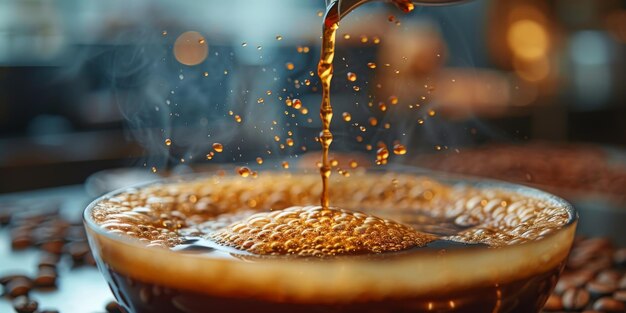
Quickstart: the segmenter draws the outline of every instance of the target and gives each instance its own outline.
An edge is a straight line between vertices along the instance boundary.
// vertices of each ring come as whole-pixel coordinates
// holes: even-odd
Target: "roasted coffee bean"
[[[581,287],[594,278],[594,273],[589,270],[582,269],[574,272],[571,272],[567,274],[564,274],[561,278],[557,283],[555,290],[558,294],[562,294],[565,290],[576,287]]]
[[[112,301],[108,303],[107,303],[105,308],[108,313],[124,313],[125,311],[121,308],[117,302],[113,301]]]
[[[619,291],[618,291],[613,294],[613,298],[619,301],[626,303],[626,290],[621,290]]]
[[[596,281],[592,281],[587,284],[586,288],[589,292],[592,298],[598,298],[610,295],[615,291],[617,290],[617,284],[613,283],[604,283],[600,282]]]
[[[594,272],[598,272],[607,269],[611,268],[611,267],[613,263],[612,258],[608,256],[604,256],[595,259],[584,265],[583,268]]]
[[[554,295],[550,295],[544,307],[544,310],[552,312],[554,311],[558,311],[563,309],[563,305],[561,297],[557,295],[553,294]]]
[[[626,307],[623,302],[614,299],[610,297],[605,297],[598,299],[594,304],[592,309],[597,310],[609,313],[623,313],[626,308]]]
[[[12,279],[6,284],[5,289],[6,294],[13,298],[28,294],[32,288],[33,284],[31,280],[27,278],[23,277],[17,277]]]
[[[64,242],[63,240],[52,240],[46,242],[42,244],[40,248],[45,251],[54,254],[60,254],[63,252]]]
[[[87,243],[85,242],[71,242],[66,245],[65,250],[71,257],[72,259],[75,263],[79,263],[83,261],[85,256],[89,253],[90,249]]]
[[[586,290],[579,288],[570,288],[563,293],[562,299],[563,307],[568,310],[580,310],[586,307],[590,300],[590,295]]]
[[[4,285],[8,284],[11,280],[18,278],[24,279],[28,280],[29,278],[28,277],[24,275],[14,274],[11,274],[7,275],[0,277],[0,284]]]
[[[626,248],[616,250],[613,254],[613,261],[616,267],[626,268]]]
[[[10,224],[12,216],[11,213],[5,208],[0,208],[0,210],[6,210],[8,211],[4,211],[0,212],[0,226],[5,226],[9,224]]]
[[[34,300],[30,299],[26,296],[19,296],[13,300],[13,306],[16,312],[21,313],[32,313],[36,311],[38,307],[38,302]]]
[[[40,268],[38,273],[35,279],[34,280],[34,285],[37,287],[56,287],[57,274],[55,269],[51,267],[43,267],[41,268]]]
[[[11,248],[14,250],[22,250],[32,246],[33,242],[31,237],[27,235],[23,236],[12,237],[11,244]]]
[[[92,253],[90,252],[86,254],[83,260],[84,264],[86,264],[90,266],[97,266],[96,261]]]
[[[55,268],[60,260],[60,256],[58,255],[45,252],[43,252],[40,256],[39,260],[38,265],[39,268],[46,267],[51,267]]]
[[[86,234],[84,228],[84,226],[80,225],[78,226],[70,226],[66,231],[65,235],[65,239],[68,241],[86,241]]]
[[[596,280],[596,281],[601,283],[617,285],[622,276],[622,273],[616,270],[612,269],[608,269],[601,272],[597,275]]]
[[[626,274],[624,274],[624,275],[621,280],[620,280],[618,284],[618,288],[621,289],[626,290]]]

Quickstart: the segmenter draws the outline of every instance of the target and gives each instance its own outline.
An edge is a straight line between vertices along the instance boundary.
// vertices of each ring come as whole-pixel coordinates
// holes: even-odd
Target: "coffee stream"
[[[322,164],[320,170],[322,181],[321,204],[322,208],[329,209],[329,180],[331,173],[331,165],[329,159],[329,148],[333,138],[330,128],[333,115],[332,106],[330,100],[330,86],[333,75],[333,61],[335,53],[336,33],[340,19],[345,16],[348,12],[339,12],[344,9],[352,10],[357,6],[369,1],[344,1],[343,3],[351,2],[351,5],[343,6],[341,0],[334,0],[327,8],[323,24],[322,46],[320,60],[318,64],[318,74],[322,87],[322,99],[320,109],[320,116],[322,123],[322,130],[320,134],[320,141],[322,149]],[[393,0],[394,4],[403,11],[408,13],[414,9],[414,5],[411,1],[403,0]]]

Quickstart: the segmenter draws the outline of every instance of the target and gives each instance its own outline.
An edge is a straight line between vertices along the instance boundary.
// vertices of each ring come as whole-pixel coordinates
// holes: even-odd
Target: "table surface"
[[[41,309],[54,309],[64,313],[80,313],[105,312],[105,305],[110,301],[115,300],[104,279],[96,268],[91,266],[83,266],[72,268],[70,260],[62,260],[58,266],[59,277],[57,281],[57,289],[47,291],[35,290],[31,291],[30,296],[38,302]],[[82,185],[3,195],[0,195],[0,203],[32,201],[58,201],[63,217],[81,218],[83,210],[92,198],[85,191]],[[2,227],[0,231],[0,276],[17,273],[32,276],[36,273],[39,252],[36,248],[31,248],[19,251],[12,251],[10,235],[8,227]],[[0,312],[14,312],[10,301],[5,297],[0,297]]]

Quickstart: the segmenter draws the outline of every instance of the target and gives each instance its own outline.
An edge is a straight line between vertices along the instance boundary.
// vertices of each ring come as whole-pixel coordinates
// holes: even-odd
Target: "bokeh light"
[[[173,49],[174,55],[177,61],[185,65],[192,66],[202,63],[206,58],[208,54],[208,45],[204,37],[199,32],[193,31],[188,31],[181,34],[175,41]]]

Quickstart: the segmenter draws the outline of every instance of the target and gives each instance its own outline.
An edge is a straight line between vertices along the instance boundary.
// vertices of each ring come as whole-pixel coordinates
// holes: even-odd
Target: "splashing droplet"
[[[302,103],[300,99],[295,99],[291,102],[293,103],[293,107],[296,109],[300,109],[302,107]]]
[[[171,146],[172,142],[172,140],[168,138],[166,139],[165,140],[165,145],[167,146]]]
[[[344,121],[346,122],[350,122],[351,120],[351,114],[347,112],[343,112],[342,115]]]
[[[395,105],[399,103],[397,102],[399,101],[397,96],[390,96],[389,99],[389,101],[391,105]]]
[[[407,151],[405,146],[401,144],[395,144],[393,148],[393,150],[394,154],[398,155],[402,155],[406,154]]]
[[[347,80],[353,82],[355,82],[357,80],[357,76],[356,74],[352,72],[348,72],[347,75]]]
[[[244,177],[248,177],[253,172],[247,167],[240,167],[237,169],[237,173],[241,176]]]
[[[212,147],[216,152],[221,153],[223,150],[223,145],[220,143],[213,143]]]

